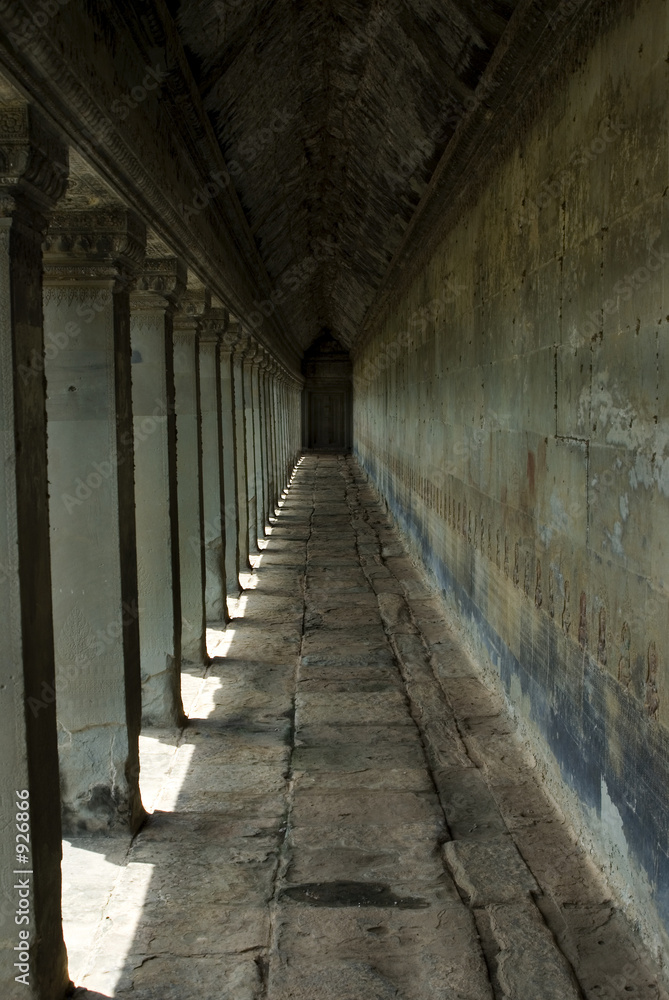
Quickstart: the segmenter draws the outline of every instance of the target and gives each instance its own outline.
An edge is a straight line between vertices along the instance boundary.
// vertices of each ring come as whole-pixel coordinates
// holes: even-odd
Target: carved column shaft
[[[287,401],[285,381],[282,376],[281,372],[279,372],[278,381],[278,408],[280,419],[280,443],[279,447],[280,457],[280,490],[285,490],[288,480],[288,426]]]
[[[256,538],[264,538],[266,521],[265,514],[265,466],[266,458],[263,440],[264,428],[260,379],[261,375],[262,349],[258,349],[253,362],[251,375],[253,415],[255,463],[256,513]]]
[[[175,258],[147,260],[131,300],[132,381],[135,449],[135,478],[140,644],[142,683],[142,720],[144,724],[169,727],[183,724],[181,693],[181,617],[174,370],[173,312],[185,287],[186,266]]]
[[[270,368],[271,362],[269,356],[265,354],[260,372],[263,419],[263,442],[265,455],[264,474],[265,504],[265,523],[269,524],[270,519],[273,515],[274,469],[273,463],[274,459],[272,440],[273,415],[270,398]]]
[[[46,360],[53,596],[63,821],[67,830],[105,830],[121,825],[136,829],[144,816],[140,798],[138,742],[141,714],[141,688],[139,662],[139,624],[134,497],[134,445],[130,362],[130,287],[144,256],[144,223],[124,208],[111,208],[98,211],[55,212],[45,242],[44,312],[46,334],[58,347]]]
[[[275,511],[277,509],[282,487],[281,476],[280,453],[280,418],[278,402],[277,371],[276,363],[272,361],[270,373],[270,386],[271,404],[273,416],[272,440],[273,456],[274,489],[273,493],[272,504]]]
[[[0,600],[4,609],[0,624],[0,823],[4,832],[0,849],[0,949],[6,958],[0,971],[0,996],[22,995],[33,1000],[60,1000],[68,984],[67,961],[61,926],[61,838],[50,563],[42,294],[42,243],[48,209],[63,192],[67,175],[67,152],[29,107],[18,105],[0,110],[0,379]],[[18,821],[27,832],[19,849],[17,839]],[[28,921],[17,923],[16,910],[22,908]]]
[[[236,326],[234,328],[240,338],[234,346],[232,362],[237,466],[237,493],[239,556],[240,572],[246,572],[250,569],[249,552],[248,483],[248,466],[246,416],[244,385],[244,370],[243,359],[246,341],[242,336],[240,327]]]
[[[228,622],[226,584],[223,476],[220,377],[218,347],[221,334],[220,319],[205,317],[201,323],[199,337],[200,399],[202,430],[202,473],[204,508],[204,544],[206,579],[205,592],[206,622]]]
[[[240,592],[239,574],[240,568],[238,473],[236,411],[234,403],[233,370],[233,346],[238,336],[227,328],[219,345],[221,403],[221,420],[223,444],[223,467],[225,506],[226,572],[228,596],[237,597]]]
[[[180,585],[182,621],[182,661],[201,666],[208,662],[206,647],[204,540],[204,510],[202,484],[202,444],[200,410],[199,352],[198,335],[200,318],[207,304],[204,295],[189,294],[174,318],[174,353],[175,409],[177,432],[177,488],[179,529]]]
[[[245,420],[247,475],[247,490],[248,546],[250,554],[257,554],[259,550],[257,544],[258,538],[257,493],[256,422],[253,385],[254,381],[253,364],[256,352],[256,344],[249,339],[246,343],[242,364],[243,374],[243,389]]]

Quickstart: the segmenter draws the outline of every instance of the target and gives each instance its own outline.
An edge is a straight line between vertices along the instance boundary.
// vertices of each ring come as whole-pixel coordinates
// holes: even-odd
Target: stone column
[[[246,440],[247,481],[248,527],[248,542],[250,554],[258,554],[257,538],[257,495],[256,488],[257,482],[256,463],[254,401],[253,397],[253,363],[256,352],[256,344],[249,340],[244,353],[242,365],[243,369],[243,386]]]
[[[141,693],[133,463],[134,457],[130,361],[130,287],[144,256],[145,226],[131,211],[114,207],[99,210],[58,212],[53,216],[45,243],[44,309],[45,335],[59,347],[46,361],[53,601],[63,825],[69,831],[100,831],[122,826],[136,831],[144,816],[140,798],[138,744],[141,713]]]
[[[276,457],[277,469],[277,502],[281,500],[282,493],[284,488],[283,447],[283,415],[281,401],[281,392],[280,371],[278,364],[275,371],[274,386],[275,402],[277,423],[276,434],[276,441],[277,453]]]
[[[265,514],[265,503],[264,472],[265,458],[263,441],[264,427],[260,386],[260,367],[263,357],[262,348],[258,347],[256,351],[251,374],[254,424],[255,470],[256,494],[256,521],[257,527],[256,538],[264,538],[266,521]]]
[[[261,369],[261,394],[263,402],[263,421],[264,435],[263,440],[265,455],[264,471],[265,475],[265,522],[269,525],[269,520],[274,514],[273,499],[275,480],[274,474],[272,437],[273,431],[273,413],[270,394],[270,379],[271,357],[265,352]]]
[[[224,521],[226,568],[226,587],[229,596],[236,597],[241,593],[239,580],[240,562],[238,497],[237,479],[238,475],[236,420],[233,381],[233,346],[237,339],[237,334],[228,328],[221,338],[219,350],[221,412],[221,423],[223,447],[223,491],[225,500]]]
[[[0,844],[0,951],[4,958],[0,973],[0,996],[33,1000],[61,1000],[69,981],[61,918],[61,836],[50,565],[43,322],[41,302],[42,266],[41,245],[49,209],[64,190],[67,174],[67,151],[30,108],[20,104],[0,107],[0,154],[3,163],[0,184],[0,464],[0,600],[3,611],[0,622],[0,822],[3,834]],[[57,344],[46,342],[51,353],[58,349]]]
[[[206,578],[205,591],[206,622],[228,622],[226,594],[225,544],[223,508],[222,445],[220,382],[218,346],[221,333],[221,325],[218,319],[205,316],[201,323],[199,339],[200,362],[200,401],[202,432],[202,475],[204,510],[204,545]]]
[[[271,402],[273,414],[273,435],[272,439],[273,455],[273,464],[275,483],[272,503],[275,512],[277,509],[282,487],[280,456],[280,416],[278,402],[278,385],[277,380],[278,368],[276,362],[272,360],[271,371]]]
[[[173,311],[186,284],[186,266],[175,258],[148,260],[131,299],[132,382],[135,448],[135,485],[141,674],[142,678],[142,720],[145,725],[170,727],[183,725],[184,717],[181,696],[181,619],[176,451],[176,423],[174,397]]]
[[[287,455],[287,403],[283,373],[279,371],[279,409],[281,426],[280,437],[280,465],[281,469],[280,482],[280,489],[283,493],[288,480],[287,469],[288,464]]]
[[[174,360],[177,472],[177,494],[179,529],[179,553],[180,571],[182,664],[190,663],[197,667],[207,664],[205,606],[204,523],[202,485],[202,461],[199,378],[199,349],[198,345],[199,319],[208,305],[205,293],[190,292],[185,296],[181,308],[174,316]]]
[[[248,571],[250,567],[249,555],[248,504],[248,479],[247,475],[248,463],[247,448],[246,415],[244,401],[244,393],[243,360],[247,342],[240,329],[238,324],[231,329],[239,336],[233,347],[232,369],[233,375],[233,391],[235,418],[235,446],[237,461],[237,486],[238,540],[240,571]]]

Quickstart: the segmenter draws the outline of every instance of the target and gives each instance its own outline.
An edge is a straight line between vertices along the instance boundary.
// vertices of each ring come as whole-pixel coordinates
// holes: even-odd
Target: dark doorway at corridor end
[[[303,361],[303,372],[305,379],[302,401],[302,442],[304,450],[349,452],[352,447],[352,365],[349,353],[329,331],[324,331],[305,353]]]

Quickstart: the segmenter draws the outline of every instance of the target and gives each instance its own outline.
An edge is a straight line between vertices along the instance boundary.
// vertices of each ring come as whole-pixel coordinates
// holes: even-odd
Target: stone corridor
[[[134,1000],[479,1000],[666,999],[653,966],[561,815],[544,796],[536,763],[521,746],[501,702],[484,687],[446,611],[406,554],[383,505],[352,458],[307,455],[298,465],[270,534],[225,632],[210,632],[211,664],[205,672],[184,674],[184,706],[191,721],[178,737],[164,730],[145,730],[141,752],[143,801],[152,814],[131,845],[119,835],[68,841],[64,861],[65,933],[77,998],[128,997]]]

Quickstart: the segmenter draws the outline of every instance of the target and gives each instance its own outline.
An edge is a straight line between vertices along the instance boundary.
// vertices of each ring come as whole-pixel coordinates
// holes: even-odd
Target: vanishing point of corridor
[[[513,735],[513,723],[480,680],[441,604],[406,554],[380,499],[351,457],[309,456],[300,461],[265,546],[227,629],[218,633],[214,659],[204,675],[184,674],[184,699],[191,722],[177,739],[167,731],[147,730],[142,740],[142,796],[153,813],[132,844],[117,838],[77,838],[65,859],[65,930],[77,998],[118,996],[146,1000],[495,1000],[666,998],[651,963],[565,822],[541,791],[537,766]],[[113,872],[107,892],[90,893],[101,854]]]

